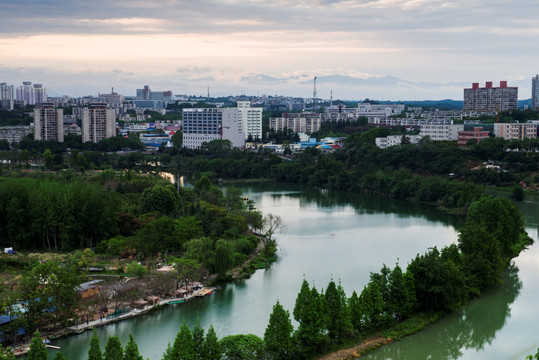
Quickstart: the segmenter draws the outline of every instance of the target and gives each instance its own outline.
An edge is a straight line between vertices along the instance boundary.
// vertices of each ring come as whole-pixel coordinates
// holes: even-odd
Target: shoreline
[[[137,316],[142,315],[161,308],[166,305],[174,305],[178,303],[188,302],[194,298],[206,297],[219,289],[215,287],[204,287],[187,296],[179,298],[169,298],[161,299],[154,304],[146,305],[141,309],[133,309],[128,312],[115,316],[110,315],[104,318],[90,321],[72,326],[70,326],[58,333],[51,335],[46,335],[42,337],[45,339],[52,340],[71,335],[76,335],[81,334],[87,330],[92,330],[95,328],[107,325],[132,318]],[[24,343],[26,344],[16,346],[12,348],[15,356],[19,356],[27,354],[31,343]],[[48,348],[59,350],[61,351],[61,348],[50,344],[46,344]]]

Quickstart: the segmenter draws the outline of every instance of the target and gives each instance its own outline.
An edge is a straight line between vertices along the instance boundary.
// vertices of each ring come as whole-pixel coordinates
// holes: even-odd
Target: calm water
[[[188,303],[167,306],[153,314],[146,315],[96,329],[103,347],[108,336],[117,335],[125,345],[129,334],[133,334],[144,359],[160,360],[168,343],[173,341],[183,321],[192,327],[198,319],[205,329],[212,323],[219,338],[230,334],[249,333],[263,336],[271,310],[277,299],[291,312],[302,281],[304,277],[319,288],[325,287],[331,279],[340,280],[348,295],[355,289],[359,293],[368,280],[370,271],[378,271],[384,262],[391,267],[398,261],[404,268],[409,260],[433,246],[441,247],[456,241],[457,233],[456,228],[462,224],[457,218],[445,215],[425,206],[339,192],[322,192],[314,189],[278,184],[255,184],[241,188],[265,214],[272,213],[281,216],[286,224],[286,232],[277,235],[279,244],[279,261],[269,269],[257,271],[250,279],[223,286],[223,290],[203,299],[197,299]],[[534,246],[518,258],[514,267],[507,274],[503,285],[418,334],[372,353],[369,359],[521,359],[539,345],[538,321],[539,317],[536,301],[539,295],[538,248]],[[61,347],[68,360],[86,360],[91,332],[58,340],[53,343]],[[537,203],[524,203],[524,210],[529,233],[537,240]]]

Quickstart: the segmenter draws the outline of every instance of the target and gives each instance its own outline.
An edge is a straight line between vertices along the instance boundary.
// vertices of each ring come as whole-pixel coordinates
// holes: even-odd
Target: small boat
[[[84,332],[86,330],[83,328],[76,330],[75,333],[80,334]]]
[[[55,346],[48,344],[46,344],[46,347],[49,348],[58,350],[61,349],[59,346]]]
[[[185,302],[185,299],[181,299],[179,300],[174,300],[167,303],[169,304],[176,304]]]

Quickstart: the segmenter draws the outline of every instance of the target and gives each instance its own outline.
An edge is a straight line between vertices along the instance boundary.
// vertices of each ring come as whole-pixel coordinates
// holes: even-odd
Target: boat
[[[203,297],[207,295],[209,295],[211,294],[213,290],[211,289],[203,289],[199,291],[198,291],[195,296],[198,297]]]
[[[180,299],[178,300],[173,300],[168,302],[168,304],[176,304],[185,302],[185,299]]]

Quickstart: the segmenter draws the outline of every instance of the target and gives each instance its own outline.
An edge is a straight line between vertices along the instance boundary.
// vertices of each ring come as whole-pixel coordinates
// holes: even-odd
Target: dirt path
[[[240,271],[245,267],[263,250],[265,246],[264,241],[260,240],[255,251],[250,255],[248,260],[241,265],[238,266],[232,269],[232,278],[235,279],[239,278]]]
[[[379,337],[374,337],[366,340],[361,344],[347,349],[343,349],[329,354],[319,358],[318,360],[346,360],[358,358],[367,350],[372,350],[392,342],[391,338]]]

